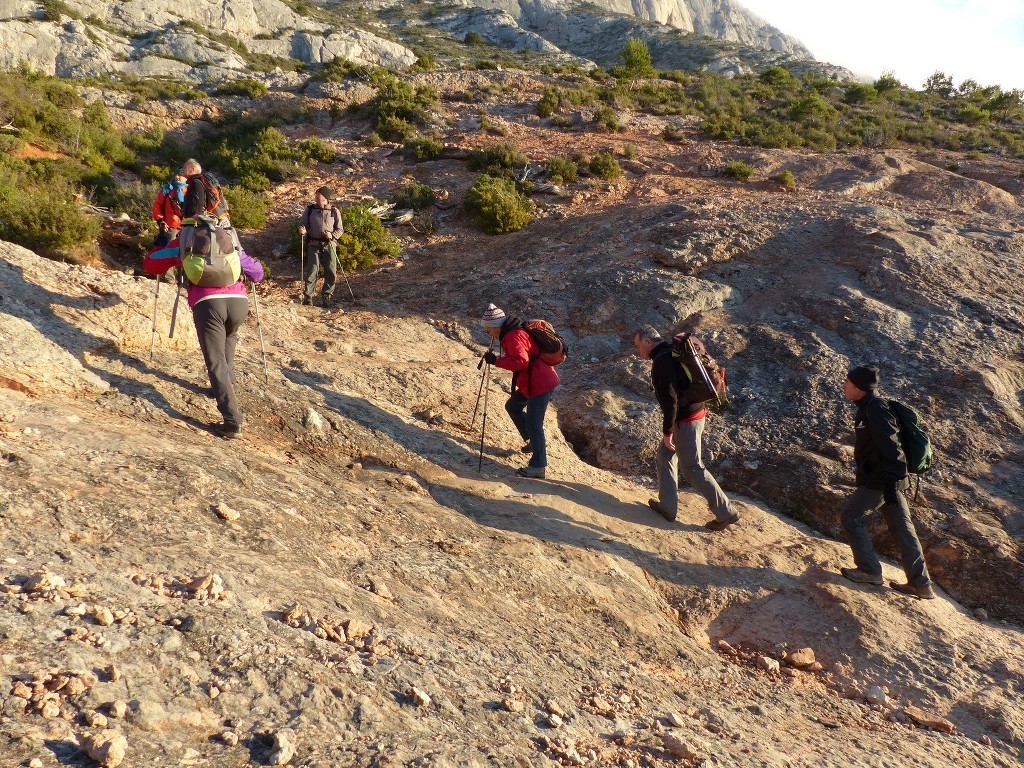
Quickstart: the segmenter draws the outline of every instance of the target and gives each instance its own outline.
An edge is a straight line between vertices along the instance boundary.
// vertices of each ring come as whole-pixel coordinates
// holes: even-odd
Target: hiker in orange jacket
[[[187,179],[179,170],[171,180],[162,186],[152,206],[152,217],[157,223],[159,231],[154,245],[165,245],[176,237],[181,228],[182,214],[182,205],[184,201]]]

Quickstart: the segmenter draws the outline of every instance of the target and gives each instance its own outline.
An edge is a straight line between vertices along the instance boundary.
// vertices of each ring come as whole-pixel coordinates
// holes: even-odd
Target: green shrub
[[[794,87],[799,83],[789,70],[779,66],[771,66],[761,72],[758,78],[761,82],[774,88],[779,89]]]
[[[470,31],[464,36],[463,41],[465,45],[477,47],[484,45],[486,41],[481,34],[475,31]]]
[[[151,207],[160,189],[160,184],[156,183],[143,184],[137,181],[133,181],[112,186],[105,191],[99,201],[114,214],[124,213],[136,221],[149,221],[152,217]],[[162,180],[167,181],[168,177]]]
[[[342,210],[343,225],[346,234],[339,243],[339,258],[343,248],[347,249],[346,256],[350,261],[352,269],[370,267],[376,258],[393,258],[401,252],[401,245],[395,237],[385,230],[378,217],[365,206],[351,206]],[[350,241],[344,238],[352,238],[355,242]]]
[[[896,78],[894,73],[890,71],[886,71],[873,84],[877,93],[882,94],[887,94],[893,91],[898,91],[903,87],[901,82]]]
[[[746,163],[741,161],[732,161],[728,163],[723,171],[723,174],[737,179],[741,181],[746,181],[753,175],[754,168]]]
[[[796,180],[792,171],[788,169],[784,169],[771,178],[787,189],[795,189],[796,185]]]
[[[369,108],[375,130],[384,138],[394,140],[404,140],[415,132],[414,125],[425,122],[425,109],[437,102],[437,92],[429,86],[421,86],[414,91],[410,84],[385,71],[381,70],[374,73],[371,80],[378,90],[377,96],[371,101]]]
[[[506,178],[494,177],[484,174],[477,179],[469,190],[464,203],[465,210],[475,217],[482,230],[490,234],[502,234],[520,230],[533,220],[535,207],[532,201],[518,191],[514,183]]]
[[[403,187],[393,196],[392,201],[397,208],[411,208],[418,210],[431,206],[436,202],[436,195],[432,189],[426,185],[418,183],[412,183]]]
[[[42,254],[52,256],[61,250],[96,241],[100,231],[100,223],[96,217],[86,216],[74,201],[75,190],[65,182],[56,180],[44,187],[23,183],[20,179],[9,178],[0,181],[0,239],[16,243]]]
[[[599,125],[610,131],[617,131],[620,127],[617,114],[613,108],[606,106],[598,109],[594,116],[594,121]]]
[[[145,166],[140,174],[143,182],[153,184],[161,185],[171,179],[176,170],[167,165],[150,164]]]
[[[242,96],[250,98],[257,98],[265,95],[268,91],[267,86],[256,80],[249,78],[242,78],[223,83],[214,90],[215,95],[228,96]]]
[[[382,139],[380,135],[375,131],[371,131],[363,138],[363,145],[369,148],[373,148],[381,145]]]
[[[299,141],[296,146],[296,151],[298,162],[309,163],[315,162],[332,163],[337,159],[337,152],[332,146],[323,140],[317,137],[313,137]]]
[[[578,167],[576,163],[568,159],[557,157],[552,157],[547,162],[547,170],[549,179],[554,183],[571,183],[578,180]]]
[[[958,121],[970,125],[974,125],[982,123],[987,123],[991,117],[991,113],[987,110],[979,107],[973,104],[966,104],[957,109],[955,116]]]
[[[662,136],[663,140],[672,142],[676,141],[680,141],[684,138],[682,130],[677,126],[669,124],[663,129]]]
[[[238,229],[259,230],[266,226],[269,201],[265,195],[241,186],[229,187],[223,187],[225,198],[229,203],[231,221]]]
[[[849,104],[864,104],[873,101],[877,98],[878,94],[876,89],[873,85],[864,83],[853,83],[846,87],[844,95],[844,101]]]
[[[605,180],[614,180],[623,176],[623,172],[617,160],[612,156],[610,152],[602,152],[591,159],[588,166],[591,173]]]
[[[416,126],[404,119],[396,116],[389,116],[378,119],[376,123],[376,131],[381,138],[392,141],[403,141],[417,133]]]
[[[636,160],[638,156],[638,151],[637,147],[633,144],[628,144],[625,148],[623,152],[625,159],[630,160]]]
[[[514,145],[505,143],[482,149],[472,151],[468,158],[468,167],[472,170],[479,170],[492,175],[504,175],[510,173],[515,167],[527,165],[528,160]]]
[[[554,114],[558,109],[561,103],[561,99],[557,90],[549,87],[545,89],[537,105],[536,112],[539,117],[546,118]]]
[[[444,144],[440,141],[431,137],[420,136],[412,138],[406,140],[404,147],[404,153],[406,158],[419,162],[440,159],[443,153],[445,148]]]

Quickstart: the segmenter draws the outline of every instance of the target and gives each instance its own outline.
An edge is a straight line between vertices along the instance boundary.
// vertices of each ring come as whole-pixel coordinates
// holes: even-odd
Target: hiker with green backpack
[[[721,531],[739,522],[740,518],[733,505],[703,463],[701,455],[701,444],[708,402],[720,401],[724,394],[724,371],[709,371],[711,359],[703,350],[703,345],[690,334],[678,334],[671,343],[662,339],[658,331],[648,325],[635,332],[633,339],[637,356],[652,361],[651,372],[652,384],[662,411],[662,439],[657,448],[657,470],[659,498],[648,500],[648,506],[671,523],[676,519],[678,508],[678,474],[680,470],[692,487],[704,497],[716,518],[704,524],[710,531]],[[710,373],[721,373],[720,381],[714,381]]]
[[[263,265],[244,251],[228,218],[216,218],[203,213],[183,221],[180,235],[164,248],[154,247],[145,258],[143,268],[151,274],[161,275],[172,267],[181,267],[182,279],[187,283],[187,301],[191,310],[215,399],[223,421],[210,427],[213,433],[228,440],[240,437],[243,419],[234,389],[234,356],[237,339],[237,332],[248,316],[248,296],[243,277],[259,283],[264,277]]]
[[[903,491],[909,487],[908,456],[904,449],[916,446],[906,435],[917,427],[916,414],[913,424],[900,416],[908,408],[895,401],[888,401],[878,396],[879,370],[872,366],[859,366],[850,370],[843,384],[843,395],[856,405],[854,458],[856,466],[856,489],[847,500],[841,512],[841,524],[851,546],[856,568],[840,568],[841,575],[853,582],[876,586],[883,586],[882,567],[871,540],[866,524],[867,516],[880,508],[890,532],[898,544],[907,582],[890,581],[891,587],[904,594],[920,599],[931,599],[935,597],[922,548],[910,516],[909,506]],[[914,455],[911,468],[920,472],[921,456]],[[923,462],[930,457],[930,445]]]
[[[554,389],[561,383],[555,367],[566,359],[565,345],[548,322],[541,320],[524,321],[519,318],[506,316],[505,311],[490,303],[482,318],[482,324],[491,338],[500,341],[501,356],[489,351],[484,353],[483,360],[488,364],[513,372],[512,393],[506,404],[506,410],[523,440],[522,452],[532,454],[528,464],[517,471],[520,476],[545,479],[547,462],[544,417]]]

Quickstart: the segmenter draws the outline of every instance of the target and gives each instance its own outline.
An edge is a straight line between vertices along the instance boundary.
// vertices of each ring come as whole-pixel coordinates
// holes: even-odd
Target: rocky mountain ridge
[[[515,51],[533,50],[558,59],[614,65],[626,37],[634,34],[650,41],[659,67],[699,65],[720,72],[736,73],[783,62],[812,64],[813,56],[799,44],[727,0],[675,0],[634,5],[613,0],[586,4],[547,2],[526,4],[503,2],[441,4],[422,21],[417,21],[415,7],[403,15],[401,4],[304,6],[302,15],[281,0],[195,0],[160,9],[143,2],[89,2],[78,0],[40,5],[30,0],[7,0],[0,4],[0,68],[11,69],[23,62],[36,71],[64,77],[119,75],[212,83],[244,76],[271,78],[277,66],[275,85],[297,87],[303,78],[280,76],[296,62],[317,65],[339,58],[392,69],[407,67],[417,59],[408,31],[426,23],[454,34],[451,43],[457,46],[469,31],[478,32],[489,43]],[[366,12],[397,7],[400,16],[385,23]]]

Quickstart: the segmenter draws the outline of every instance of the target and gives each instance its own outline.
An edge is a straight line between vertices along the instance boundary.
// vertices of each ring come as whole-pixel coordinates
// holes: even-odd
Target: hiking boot
[[[533,448],[532,440],[529,440],[524,443],[520,449],[520,452],[527,454],[532,454],[534,449]]]
[[[650,508],[664,518],[667,522],[673,522],[677,519],[675,514],[670,514],[662,508],[657,500],[653,499],[649,499],[647,503]]]
[[[917,599],[922,599],[926,600],[935,598],[935,594],[930,584],[920,585],[915,585],[908,583],[900,583],[893,581],[889,582],[890,587],[899,592]]]
[[[333,303],[333,295],[321,295],[321,306],[325,308],[330,307]]]
[[[876,586],[883,586],[883,578],[881,574],[874,574],[868,573],[857,568],[841,568],[840,572],[843,577],[855,583]]]
[[[705,528],[711,531],[720,531],[724,530],[730,526],[739,523],[740,519],[738,514],[735,513],[724,520],[715,519],[704,524]]]
[[[312,305],[313,301],[312,297],[307,296],[303,296],[301,300],[301,305]]]
[[[529,465],[518,470],[518,474],[523,477],[541,479],[545,479],[546,467],[533,467]]]
[[[236,439],[240,437],[242,432],[241,426],[236,424],[221,423],[219,424],[214,424],[212,429],[216,436],[226,439]]]

